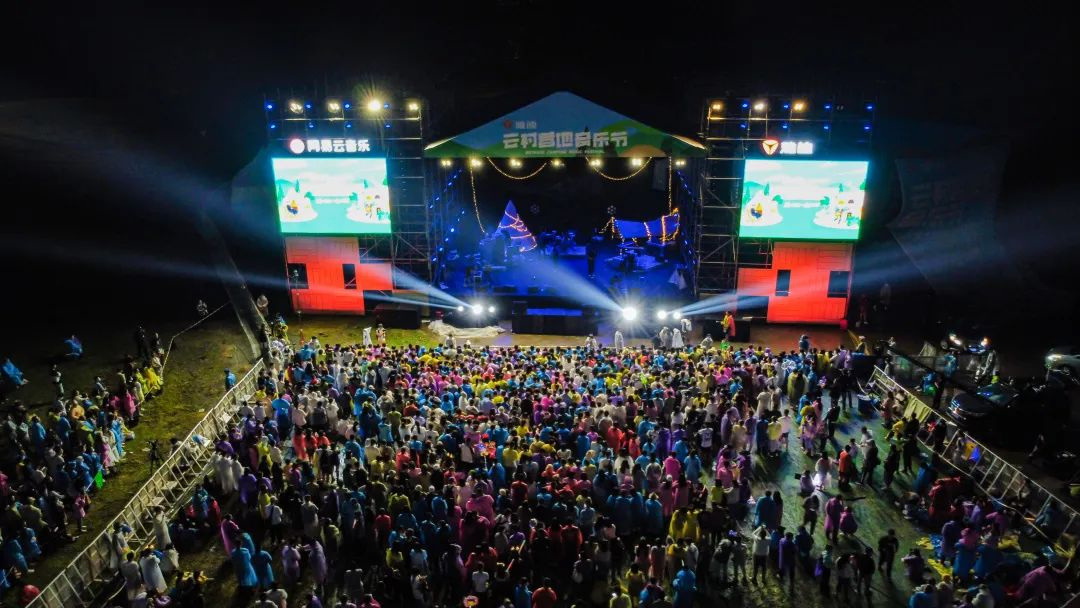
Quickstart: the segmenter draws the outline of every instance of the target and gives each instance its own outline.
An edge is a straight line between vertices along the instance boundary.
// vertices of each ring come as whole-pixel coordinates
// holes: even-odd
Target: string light
[[[491,166],[503,176],[515,180],[527,180],[532,178],[539,174],[548,164],[548,162],[544,163],[531,174],[524,176],[516,176],[505,172],[489,157],[485,157],[485,158]],[[517,161],[519,165],[520,167],[520,161]],[[480,161],[476,162],[480,164]]]
[[[561,159],[555,158],[550,161],[550,166],[551,166],[555,168],[561,168],[564,164]]]
[[[529,230],[523,220],[519,216],[510,214],[508,210],[504,210],[504,217],[510,220],[510,223],[501,222],[498,228],[500,230],[504,229],[517,234],[510,237],[511,241],[518,239],[528,239],[527,244],[518,246],[518,251],[522,253],[533,250],[538,246],[535,238]]]
[[[481,167],[483,163],[480,159],[474,157],[469,159],[469,163],[472,168],[477,168]]]
[[[672,213],[673,205],[673,201],[672,180],[674,168],[673,167],[673,163],[669,160],[668,164],[667,179],[668,209],[668,214]]]
[[[645,160],[640,167],[629,175],[623,177],[611,176],[604,173],[600,170],[600,163],[599,159],[592,159],[589,164],[593,167],[597,174],[611,181],[623,181],[628,180],[636,176],[648,166],[652,159],[650,157]]]
[[[640,167],[643,163],[642,159],[640,158],[634,157],[636,158],[631,158],[630,164],[635,167]]]
[[[453,161],[450,159],[442,159],[440,162],[441,166],[445,167],[449,167],[453,165]]]
[[[472,201],[477,222],[482,234],[486,236],[486,230],[483,225],[479,214],[477,198],[475,182],[474,171],[470,168],[469,172],[472,195]]]

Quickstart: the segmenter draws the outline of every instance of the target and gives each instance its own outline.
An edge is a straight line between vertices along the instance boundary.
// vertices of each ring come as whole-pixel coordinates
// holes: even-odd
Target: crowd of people
[[[811,349],[806,337],[791,351],[775,352],[763,347],[601,348],[593,341],[585,348],[390,347],[384,344],[324,345],[313,337],[294,346],[280,334],[268,341],[267,365],[231,432],[215,439],[212,473],[178,511],[156,513],[154,546],[136,555],[122,525],[111,532],[112,556],[131,606],[202,606],[206,603],[206,575],[182,570],[183,556],[221,547],[235,580],[235,605],[370,608],[386,605],[551,608],[555,606],[690,607],[718,594],[752,597],[773,588],[793,594],[798,580],[810,582],[829,601],[870,600],[875,574],[889,587],[910,583],[913,608],[998,607],[1054,595],[1064,586],[1064,573],[1048,562],[1012,563],[997,546],[1017,521],[1000,503],[977,499],[963,477],[938,476],[946,465],[923,457],[917,441],[936,446],[936,421],[904,417],[892,394],[879,403],[889,453],[881,458],[873,415],[864,419],[854,408],[854,352]],[[889,491],[898,472],[908,477],[910,489],[896,494],[906,519],[942,537],[937,556],[924,555],[914,546],[901,560],[905,577],[892,577],[902,542],[893,530],[874,540],[861,533],[854,484],[869,493]],[[793,490],[774,475],[789,460],[802,471]],[[927,559],[951,564],[951,575],[935,579]],[[835,436],[845,420],[862,427],[847,440]]]
[[[129,427],[137,422],[142,404],[163,389],[163,352],[158,334],[148,335],[140,326],[134,336],[137,356],[127,356],[112,378],[95,377],[93,386],[86,390],[65,388],[61,365],[52,365],[50,379],[55,391],[52,405],[38,414],[15,398],[0,417],[0,585],[0,594],[34,571],[34,563],[57,547],[70,542],[85,530],[84,521],[96,493],[105,483],[112,469],[125,456],[125,444],[135,437]],[[64,360],[79,359],[83,354],[83,343],[74,335],[65,341]],[[26,585],[25,593],[32,597],[37,587]],[[20,373],[18,386],[29,383]]]

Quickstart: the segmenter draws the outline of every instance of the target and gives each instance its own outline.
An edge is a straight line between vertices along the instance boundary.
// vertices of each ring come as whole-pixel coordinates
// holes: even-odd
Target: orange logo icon
[[[774,139],[766,139],[762,141],[762,148],[765,154],[771,156],[775,154],[779,147],[779,141]]]

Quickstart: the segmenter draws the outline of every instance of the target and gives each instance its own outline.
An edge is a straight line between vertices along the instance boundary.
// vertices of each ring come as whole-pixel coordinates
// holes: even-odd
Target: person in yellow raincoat
[[[144,368],[143,373],[148,385],[152,390],[152,392],[158,392],[162,390],[163,386],[163,379],[152,369],[154,368],[147,366],[149,367]]]

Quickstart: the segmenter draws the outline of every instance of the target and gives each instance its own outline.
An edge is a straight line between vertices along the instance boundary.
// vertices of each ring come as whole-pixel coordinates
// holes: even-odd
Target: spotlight
[[[408,110],[412,112],[418,112],[420,108],[420,106],[418,102],[412,101],[413,102],[408,102],[407,107]]]
[[[636,167],[640,167],[644,161],[640,158],[631,158],[630,162],[632,166]]]
[[[663,309],[661,309],[656,312],[657,319],[661,320],[665,320],[668,316],[668,312]]]
[[[352,128],[352,124],[351,122],[348,122],[344,124],[347,129],[351,129]]]
[[[832,108],[832,104],[825,104],[824,107],[825,110],[831,110]]]
[[[598,159],[591,159],[589,162],[590,166],[597,168],[601,167],[603,163],[602,164],[602,160],[597,158]]]
[[[295,114],[299,114],[303,113],[304,107],[300,102],[294,100],[290,100],[288,104],[288,108],[291,113]]]
[[[550,161],[550,165],[553,167],[562,167],[563,163],[561,159],[556,158]]]
[[[482,166],[483,165],[482,161],[478,158],[470,158],[469,160],[470,166],[474,168],[478,168]]]
[[[629,306],[622,308],[621,314],[623,320],[628,321],[632,321],[636,319],[638,315],[638,311],[636,308]]]
[[[382,107],[384,108],[382,109],[388,109],[390,108],[390,104],[389,102],[385,102]]]
[[[744,101],[745,102],[742,102],[741,106],[743,109],[747,109],[749,107],[749,103]]]
[[[496,308],[494,305],[490,305],[487,309],[488,313],[493,314],[496,312]]]
[[[377,99],[372,99],[367,102],[366,107],[369,111],[375,112],[382,108],[382,103]]]
[[[519,168],[522,166],[522,162],[519,159],[515,158],[511,158],[509,162],[510,166],[514,168]]]
[[[675,159],[674,163],[676,167],[682,167],[686,165],[686,160],[684,159]]]
[[[446,167],[451,167],[453,163],[451,159],[442,159],[440,162],[441,166]]]
[[[673,311],[671,315],[673,320],[677,320],[675,321],[681,320],[683,316],[681,312],[677,311]]]
[[[483,308],[482,306],[478,304],[474,304],[472,307],[472,314],[475,316],[480,316],[483,312]]]
[[[312,108],[312,104],[310,103],[305,103],[304,106],[305,109],[309,110]]]
[[[795,112],[800,112],[805,109],[806,105],[804,101],[795,101],[792,105],[792,110]]]
[[[269,111],[273,110],[274,106],[273,103],[269,103],[269,102],[265,104],[265,108],[268,112]]]
[[[872,104],[867,104],[866,107],[866,111],[873,111],[874,109],[874,105]]]
[[[459,305],[457,308],[458,313],[459,312],[463,312],[465,310],[464,306]]]
[[[723,103],[719,101],[714,101],[711,105],[711,110],[714,111],[718,112],[723,110]]]
[[[349,109],[351,108],[351,103],[349,102],[345,102],[343,105],[344,109],[348,110]]]
[[[327,110],[330,112],[340,112],[342,108],[340,103],[337,101],[327,101]]]
[[[273,130],[277,128],[277,125],[274,123],[270,123],[269,126],[270,129]]]
[[[754,104],[753,109],[756,111],[760,112],[765,110],[767,106],[765,102],[763,101],[759,101]]]

